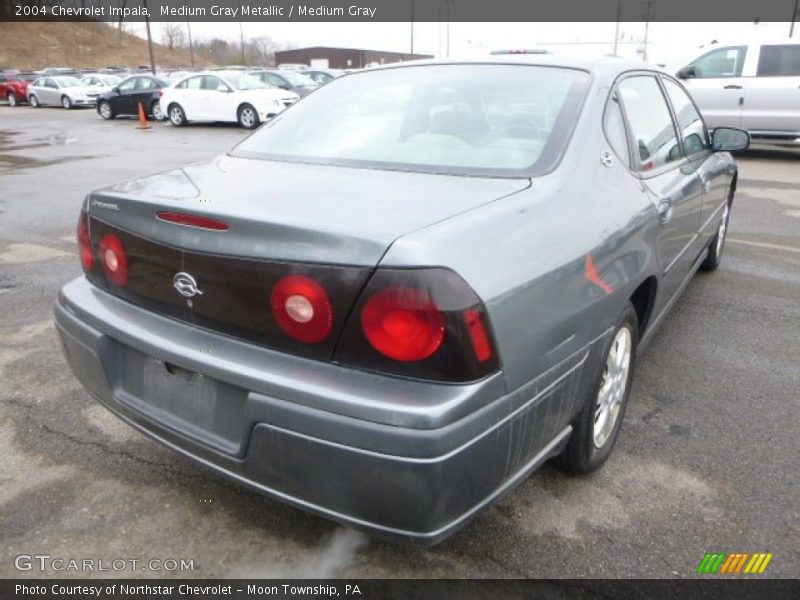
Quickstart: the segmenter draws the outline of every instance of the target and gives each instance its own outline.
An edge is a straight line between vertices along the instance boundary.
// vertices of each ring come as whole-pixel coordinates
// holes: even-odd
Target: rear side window
[[[630,159],[627,140],[627,135],[621,109],[615,93],[609,100],[607,104],[604,116],[604,129],[608,141],[612,149],[619,159],[626,167],[630,168]]]
[[[710,149],[710,144],[706,128],[702,119],[688,95],[680,86],[670,79],[663,78],[664,85],[676,116],[686,155],[690,156]]]
[[[765,45],[761,47],[757,72],[757,76],[761,77],[778,76],[800,76],[800,44],[793,45]]]
[[[647,171],[657,169],[680,159],[682,155],[669,109],[655,76],[633,76],[625,79],[618,86],[633,137],[634,153],[638,155],[641,171]]]
[[[696,78],[710,78],[737,77],[741,76],[747,49],[746,45],[745,46],[731,47],[720,48],[707,53],[693,62]]]

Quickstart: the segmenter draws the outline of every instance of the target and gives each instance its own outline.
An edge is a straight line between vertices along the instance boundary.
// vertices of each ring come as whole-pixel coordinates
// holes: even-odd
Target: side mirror
[[[750,144],[750,134],[746,131],[733,128],[721,127],[714,130],[712,137],[712,149],[715,151],[735,151],[746,150]]]
[[[680,79],[688,79],[696,77],[696,67],[693,65],[687,65],[679,70],[677,73],[677,77]]]

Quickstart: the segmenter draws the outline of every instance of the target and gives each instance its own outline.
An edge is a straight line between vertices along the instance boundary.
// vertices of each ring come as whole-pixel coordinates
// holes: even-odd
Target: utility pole
[[[154,77],[156,74],[156,68],[154,56],[153,45],[151,33],[150,22],[149,17],[146,17],[146,29],[148,44],[149,55],[151,67],[151,71]],[[149,13],[147,10],[147,0],[144,0],[144,6],[145,10]]]
[[[195,68],[195,59],[193,45],[190,20],[187,19],[188,38],[191,60],[191,64],[192,68]]]
[[[794,28],[797,15],[798,11],[798,5],[799,1],[795,0],[794,5],[791,22],[789,34],[789,38],[793,37]]]
[[[618,0],[617,5],[616,23],[615,32],[613,52],[613,56],[617,56],[618,48],[619,33],[621,14],[621,6],[622,0]]]
[[[644,15],[645,21],[645,29],[643,45],[643,59],[646,63],[647,59],[647,47],[649,30],[649,26],[650,20],[652,16],[651,12],[651,8],[655,2],[652,0],[647,0],[641,4],[646,5],[646,11]]]
[[[445,0],[446,16],[446,57],[450,58],[450,4],[454,2],[454,0]]]
[[[246,65],[246,61],[244,41],[243,30],[243,23],[240,19],[239,23],[240,27],[240,37],[241,55],[242,65]]]
[[[415,0],[410,0],[410,50],[411,58],[413,58],[414,50],[414,16]]]

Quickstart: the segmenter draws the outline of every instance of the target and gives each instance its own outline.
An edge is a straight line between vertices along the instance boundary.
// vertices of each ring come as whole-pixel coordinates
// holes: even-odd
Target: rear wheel
[[[38,108],[40,105],[39,101],[37,96],[32,94],[29,98],[30,105],[34,108]]]
[[[18,105],[17,99],[15,94],[10,92],[7,96],[8,105],[14,107]]]
[[[723,209],[722,219],[716,234],[709,246],[708,252],[706,258],[699,268],[702,270],[708,272],[716,270],[719,266],[724,248],[728,225],[730,210],[730,205],[727,201]]]
[[[168,109],[168,117],[172,125],[180,127],[186,124],[186,117],[184,112],[181,106],[177,104],[171,104]]]
[[[623,312],[605,349],[602,363],[591,390],[591,394],[573,425],[573,431],[566,448],[555,460],[556,465],[567,471],[575,473],[588,473],[597,469],[607,460],[617,440],[630,392],[638,333],[637,315],[630,303]]]
[[[110,120],[114,118],[114,113],[112,107],[108,101],[101,101],[98,107],[98,112],[102,118],[106,120]]]
[[[238,111],[238,121],[241,127],[248,129],[252,129],[258,126],[260,122],[258,114],[253,106],[249,104],[243,104]]]
[[[154,119],[160,121],[164,119],[163,113],[161,111],[160,107],[160,103],[158,100],[154,100],[150,106],[150,113]]]
[[[64,109],[71,109],[73,106],[71,99],[67,95],[63,95],[61,99],[61,104]]]

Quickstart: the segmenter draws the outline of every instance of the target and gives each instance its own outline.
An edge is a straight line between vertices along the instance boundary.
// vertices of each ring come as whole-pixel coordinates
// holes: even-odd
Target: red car
[[[22,102],[27,102],[27,96],[26,91],[29,83],[36,79],[37,75],[33,73],[0,72],[0,99],[7,101],[10,106],[16,106]]]

